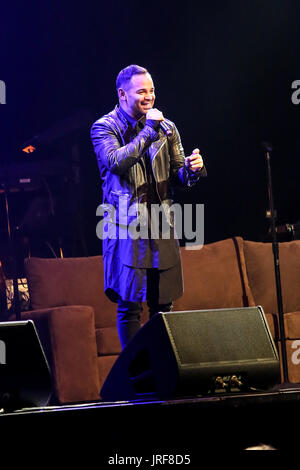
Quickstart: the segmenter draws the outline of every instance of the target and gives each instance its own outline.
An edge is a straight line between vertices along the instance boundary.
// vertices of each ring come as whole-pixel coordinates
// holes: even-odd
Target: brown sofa
[[[99,391],[109,371],[121,350],[116,327],[116,305],[108,300],[103,291],[102,256],[83,258],[46,259],[36,258],[25,259],[25,267],[28,284],[32,310],[21,314],[23,319],[30,318],[34,320],[53,373],[53,402],[58,404],[95,400],[99,400]],[[260,305],[264,308],[271,332],[276,342],[280,340],[279,335],[272,248],[271,244],[246,241],[238,237],[204,245],[201,250],[191,250],[181,249],[185,289],[183,296],[174,303],[174,311],[255,306]],[[300,278],[300,241],[280,243],[280,261],[285,318],[287,355],[288,361],[290,382],[300,382],[300,367],[297,352],[300,347],[300,289],[298,285]],[[145,306],[142,316],[142,322],[147,321],[147,309]]]
[[[33,319],[36,326],[53,374],[53,403],[67,403],[98,400],[100,387],[121,350],[116,327],[115,304],[108,300],[103,291],[103,273],[101,256],[94,257],[53,259],[29,258],[25,259],[25,269],[28,285],[32,311],[22,312],[22,319]]]

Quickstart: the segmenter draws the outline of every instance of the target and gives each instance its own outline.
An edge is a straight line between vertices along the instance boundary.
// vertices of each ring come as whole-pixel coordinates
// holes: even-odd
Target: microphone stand
[[[283,371],[283,375],[284,383],[288,383],[288,376],[287,357],[285,339],[286,339],[285,334],[283,307],[282,294],[280,273],[279,252],[278,244],[277,239],[275,217],[273,197],[272,176],[271,172],[270,155],[273,149],[270,143],[265,142],[262,144],[266,154],[267,169],[268,187],[268,194],[270,210],[270,215],[272,239],[272,245],[274,261],[275,278],[276,282],[276,288],[278,309],[279,327],[281,342],[282,367]]]

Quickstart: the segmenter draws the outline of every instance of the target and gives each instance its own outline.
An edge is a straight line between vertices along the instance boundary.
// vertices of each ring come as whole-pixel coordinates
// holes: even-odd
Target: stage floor
[[[237,393],[228,395],[224,394],[217,394],[210,396],[180,398],[169,400],[144,400],[129,402],[97,402],[23,409],[12,412],[5,412],[0,415],[0,425],[2,444],[8,437],[8,443],[17,442],[26,448],[50,447],[57,452],[64,452],[71,446],[76,453],[87,458],[95,452],[101,468],[111,468],[115,465],[129,465],[129,468],[159,468],[172,465],[192,468],[192,462],[200,465],[207,452],[215,458],[226,453],[238,455],[245,454],[244,449],[261,444],[267,445],[283,453],[292,452],[298,447],[298,438],[297,425],[300,414],[300,385],[287,384],[266,392]],[[142,461],[134,460],[133,457],[143,457]],[[51,453],[49,458],[55,454]]]

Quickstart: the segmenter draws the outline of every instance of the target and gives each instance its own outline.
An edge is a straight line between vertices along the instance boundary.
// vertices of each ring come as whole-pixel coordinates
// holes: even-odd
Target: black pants
[[[140,328],[140,317],[142,309],[142,302],[132,302],[124,300],[118,300],[117,319],[118,332],[122,349],[124,348]],[[147,269],[147,303],[149,310],[149,318],[159,312],[167,312],[171,311],[173,305],[172,302],[165,304],[158,304],[159,294],[159,269],[152,269]]]

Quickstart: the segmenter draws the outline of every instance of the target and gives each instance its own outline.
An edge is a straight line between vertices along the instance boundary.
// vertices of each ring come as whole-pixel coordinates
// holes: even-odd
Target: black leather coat
[[[205,168],[197,175],[190,173],[185,164],[185,157],[179,133],[174,123],[168,120],[164,120],[172,131],[171,136],[166,137],[161,129],[157,131],[146,122],[144,127],[137,135],[116,105],[114,110],[101,118],[94,123],[91,130],[91,137],[97,159],[102,181],[103,197],[103,209],[108,213],[113,224],[118,226],[118,230],[131,224],[139,217],[139,223],[143,222],[139,208],[147,205],[147,180],[145,176],[146,170],[143,156],[147,151],[147,158],[150,158],[158,197],[170,226],[173,225],[172,214],[169,210],[172,204],[172,185],[181,185],[192,186],[202,176],[206,176]],[[120,279],[116,280],[116,275],[122,278],[123,269],[120,264],[130,267],[141,268],[149,267],[146,263],[144,254],[147,250],[147,240],[141,239],[134,240],[128,239],[124,240],[119,236],[115,239],[103,239],[103,254],[105,277],[105,289],[112,289],[118,293],[121,289],[120,284],[127,281]],[[180,261],[178,240],[171,240],[168,246],[170,263],[168,267],[174,265]],[[136,300],[136,296],[132,294],[131,300]]]

